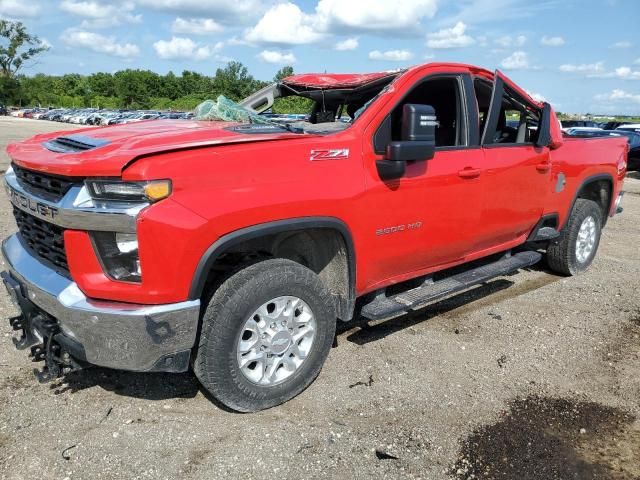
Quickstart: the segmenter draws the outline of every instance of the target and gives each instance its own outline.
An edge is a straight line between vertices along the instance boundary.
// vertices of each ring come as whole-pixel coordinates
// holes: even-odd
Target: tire
[[[588,269],[594,258],[600,242],[603,221],[602,216],[602,210],[596,202],[590,200],[579,198],[575,203],[565,227],[559,240],[548,247],[546,256],[548,265],[554,272],[569,276],[577,275]],[[593,219],[593,242],[589,251],[581,250],[582,255],[578,253],[578,245],[581,229],[585,222],[589,223],[588,219]]]
[[[269,259],[251,265],[233,274],[220,285],[209,302],[203,316],[200,339],[193,366],[194,372],[205,389],[219,402],[230,409],[241,412],[253,412],[269,408],[288,401],[306,389],[319,374],[333,344],[336,325],[336,311],[331,296],[318,276],[311,270],[293,261],[282,259]],[[252,349],[246,355],[263,355],[254,367],[246,359],[243,346],[253,343],[255,330],[260,347]],[[287,362],[276,369],[272,376],[266,375],[258,379],[267,367],[268,358],[262,349],[272,353],[272,362]],[[293,312],[288,318],[297,326],[286,329],[284,316],[273,321],[278,312]],[[312,339],[308,333],[294,348],[296,332],[307,332],[310,325],[315,332]],[[278,321],[279,336],[268,334]],[[289,351],[302,352],[303,341],[307,356],[296,356]],[[289,346],[284,347],[286,334],[285,329],[289,332]],[[295,368],[284,368],[298,361],[302,362]],[[284,310],[277,310],[276,303],[286,306]],[[268,348],[263,342],[274,341]],[[275,351],[282,348],[288,348],[282,353]],[[290,305],[300,305],[293,310]]]

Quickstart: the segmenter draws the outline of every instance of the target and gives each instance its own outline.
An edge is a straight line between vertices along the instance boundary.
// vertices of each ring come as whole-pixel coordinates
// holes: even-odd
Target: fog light
[[[92,236],[96,252],[104,271],[107,275],[115,280],[132,282],[141,283],[141,267],[138,252],[138,243],[136,234],[126,233],[102,232],[93,232]]]
[[[122,253],[130,253],[138,250],[138,243],[136,234],[126,233],[116,233],[116,243],[118,250]]]

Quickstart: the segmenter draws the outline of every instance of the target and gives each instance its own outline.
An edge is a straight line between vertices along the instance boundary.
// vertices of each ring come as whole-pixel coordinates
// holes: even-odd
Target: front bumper
[[[160,305],[140,305],[88,299],[73,281],[57,273],[32,256],[22,243],[18,235],[14,234],[2,243],[2,256],[5,272],[3,277],[8,276],[18,284],[19,288],[13,289],[5,282],[14,300],[22,311],[24,317],[32,317],[33,313],[28,311],[32,305],[35,312],[44,312],[49,319],[55,322],[62,339],[83,355],[79,360],[95,365],[117,369],[136,371],[157,371],[178,372],[187,370],[191,350],[195,343],[200,310],[200,300]],[[27,332],[27,340],[34,342],[46,332]],[[33,328],[32,322],[26,322]]]

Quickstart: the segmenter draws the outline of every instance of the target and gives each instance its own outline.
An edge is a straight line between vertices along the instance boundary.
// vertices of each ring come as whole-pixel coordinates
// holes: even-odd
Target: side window
[[[481,120],[481,134],[485,128],[493,130],[485,132],[484,144],[532,144],[536,142],[538,134],[538,126],[541,115],[541,111],[536,107],[530,104],[499,81],[499,85],[503,85],[500,104],[496,106],[491,105],[491,93],[488,88],[493,88],[493,83],[477,79],[474,84]],[[487,120],[491,113],[490,108],[495,109],[492,125],[487,125]]]
[[[401,141],[401,126],[403,106],[407,104],[416,104],[431,105],[435,110],[438,124],[436,128],[436,147],[450,147],[467,145],[461,88],[459,78],[454,76],[428,78],[416,84],[381,124],[374,137],[374,146],[377,153],[383,153],[388,141]]]
[[[493,82],[490,82],[484,79],[476,78],[474,81],[474,89],[477,102],[477,106],[479,118],[479,127],[478,138],[481,138],[488,115],[491,99],[493,87]]]

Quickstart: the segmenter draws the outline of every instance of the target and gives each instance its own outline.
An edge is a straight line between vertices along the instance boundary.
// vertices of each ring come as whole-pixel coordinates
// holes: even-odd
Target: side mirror
[[[551,143],[551,108],[549,104],[545,102],[543,108],[538,128],[538,136],[535,145],[538,147],[548,147]]]
[[[399,178],[404,175],[407,161],[423,161],[433,158],[435,151],[435,129],[437,125],[435,111],[432,106],[416,104],[404,104],[401,128],[401,141],[394,141],[387,144],[385,159],[376,162],[379,175],[384,180],[389,180]]]

